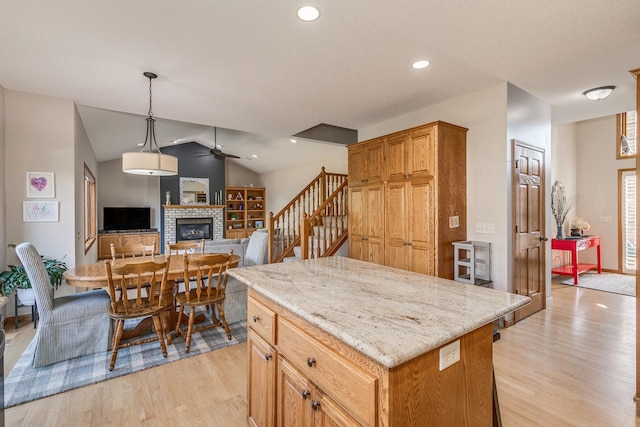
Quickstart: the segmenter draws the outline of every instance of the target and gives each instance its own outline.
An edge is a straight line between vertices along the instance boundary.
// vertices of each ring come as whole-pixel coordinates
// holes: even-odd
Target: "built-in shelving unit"
[[[265,188],[242,187],[227,187],[225,190],[225,228],[226,238],[240,238],[249,237],[256,229],[260,229],[266,227],[266,217],[265,213],[266,201],[266,192]]]

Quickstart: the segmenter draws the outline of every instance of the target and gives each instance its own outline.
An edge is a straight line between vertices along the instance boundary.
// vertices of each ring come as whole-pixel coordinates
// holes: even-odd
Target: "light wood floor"
[[[635,298],[563,285],[553,284],[553,306],[524,320],[512,327],[501,331],[501,339],[494,344],[494,362],[503,426],[640,426],[640,417],[636,417],[635,390]],[[39,400],[8,409],[5,414],[7,426],[89,426],[164,425],[246,426],[246,346],[242,344]],[[5,370],[9,371],[33,335],[33,329],[25,324],[15,333],[8,324],[9,340],[5,357]]]

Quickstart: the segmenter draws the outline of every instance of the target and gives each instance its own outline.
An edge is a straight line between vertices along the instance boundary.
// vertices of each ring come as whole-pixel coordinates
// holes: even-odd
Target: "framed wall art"
[[[59,219],[59,205],[57,201],[23,201],[23,222],[57,222]]]
[[[55,196],[54,173],[50,172],[32,172],[28,171],[26,174],[26,198],[54,198]]]

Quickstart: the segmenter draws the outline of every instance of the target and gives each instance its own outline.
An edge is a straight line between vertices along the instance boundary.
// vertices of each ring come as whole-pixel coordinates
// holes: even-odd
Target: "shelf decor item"
[[[556,221],[557,227],[557,232],[556,239],[565,239],[564,228],[564,223],[568,213],[573,206],[574,201],[572,197],[567,197],[563,184],[559,181],[556,181],[552,188],[552,195],[551,205],[552,213]]]

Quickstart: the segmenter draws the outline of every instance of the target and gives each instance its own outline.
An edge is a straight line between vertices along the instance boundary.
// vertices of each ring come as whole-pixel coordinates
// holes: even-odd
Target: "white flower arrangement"
[[[573,229],[577,229],[581,231],[582,232],[590,230],[590,224],[581,217],[576,217],[571,220],[570,224],[570,228]]]

